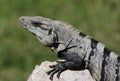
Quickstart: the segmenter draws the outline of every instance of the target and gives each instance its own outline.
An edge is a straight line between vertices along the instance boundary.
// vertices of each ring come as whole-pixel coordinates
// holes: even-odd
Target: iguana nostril
[[[24,18],[21,18],[22,21],[24,21]]]
[[[20,17],[19,20],[21,23],[25,21],[24,17]]]

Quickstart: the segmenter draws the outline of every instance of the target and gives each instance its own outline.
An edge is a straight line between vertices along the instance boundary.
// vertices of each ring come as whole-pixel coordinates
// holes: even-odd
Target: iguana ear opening
[[[52,35],[52,29],[51,28],[48,32],[48,35]]]

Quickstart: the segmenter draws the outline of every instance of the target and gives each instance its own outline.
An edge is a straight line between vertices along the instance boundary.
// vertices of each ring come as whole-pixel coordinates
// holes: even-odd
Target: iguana
[[[44,45],[52,50],[60,59],[64,59],[64,61],[58,61],[56,65],[52,65],[50,66],[51,70],[47,72],[50,77],[51,80],[53,80],[54,73],[55,75],[56,73],[58,78],[59,78],[61,73],[66,70],[81,70],[88,69],[93,78],[97,81],[120,81],[120,56],[114,52],[113,52],[107,48],[106,47],[105,45],[89,36],[74,28],[70,25],[66,23],[59,21],[54,20],[47,18],[46,18],[39,16],[30,17],[28,16],[23,16],[19,19],[23,27],[36,36],[39,41]]]

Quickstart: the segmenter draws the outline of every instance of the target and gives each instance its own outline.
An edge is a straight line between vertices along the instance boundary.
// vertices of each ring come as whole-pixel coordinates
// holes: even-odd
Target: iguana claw
[[[61,73],[66,70],[64,67],[63,62],[59,62],[58,64],[52,65],[48,67],[53,68],[51,70],[46,73],[49,75],[50,75],[50,80],[53,80],[54,73],[55,75],[57,72],[57,75],[56,75],[59,80],[59,78]]]

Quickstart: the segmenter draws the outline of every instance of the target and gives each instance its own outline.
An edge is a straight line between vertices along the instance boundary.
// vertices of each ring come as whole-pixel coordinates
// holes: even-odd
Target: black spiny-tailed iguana
[[[57,72],[57,77],[59,78],[61,73],[66,70],[68,69],[73,70],[81,70],[88,69],[93,78],[97,81],[120,81],[120,56],[119,56],[115,53],[111,51],[107,48],[101,43],[94,39],[75,29],[70,25],[59,21],[55,21],[50,19],[41,17],[42,16],[30,17],[24,16],[19,19],[24,28],[26,29],[36,36],[39,41],[43,44],[48,47],[57,54],[58,57],[65,60],[66,61],[59,62],[55,65],[51,65],[50,68],[53,68],[47,73],[50,75],[50,79],[52,80],[55,73],[56,74]]]

